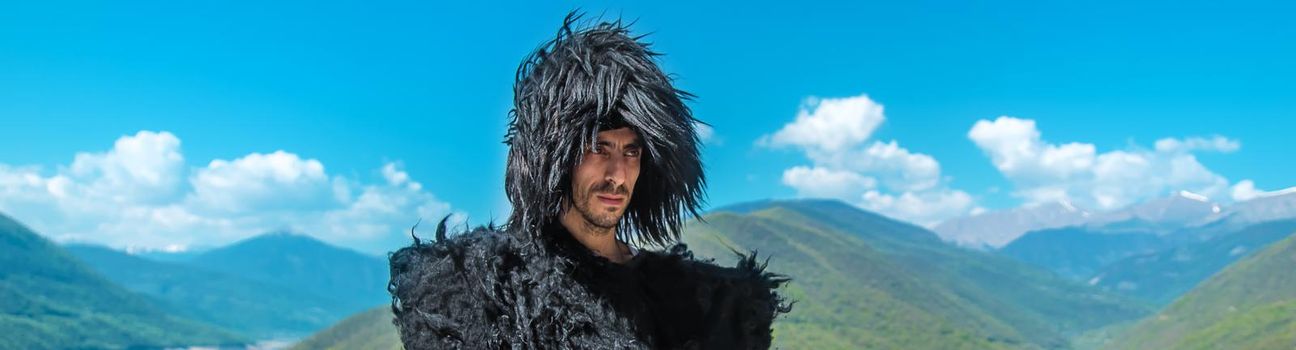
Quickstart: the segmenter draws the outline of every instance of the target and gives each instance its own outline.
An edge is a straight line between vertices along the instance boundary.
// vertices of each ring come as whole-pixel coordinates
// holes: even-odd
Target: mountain
[[[286,233],[272,233],[254,237],[223,247],[208,251],[192,259],[188,264],[208,270],[320,296],[336,301],[339,310],[345,310],[349,314],[390,302],[390,297],[386,289],[390,271],[385,260],[347,249],[332,246],[308,236]]]
[[[1090,282],[1099,288],[1149,301],[1157,305],[1166,305],[1201,282],[1230,264],[1270,245],[1296,232],[1296,219],[1290,219],[1256,224],[1235,231],[1209,235],[1210,239],[1182,244],[1159,252],[1134,256],[1110,264],[1093,277]],[[1201,229],[1209,230],[1214,228],[1205,227]]]
[[[1073,280],[1088,281],[1108,265],[1135,256],[1144,256],[1185,244],[1194,243],[1225,232],[1229,229],[1219,225],[1203,224],[1222,209],[1202,196],[1184,190],[1174,195],[1138,204],[1116,211],[1094,214],[1082,225],[1028,232],[1000,249],[996,253],[1047,269]]]
[[[153,249],[137,250],[133,250],[127,249],[127,253],[131,255],[155,261],[179,263],[187,262],[207,251],[208,248],[192,248],[184,250],[157,250]]]
[[[315,334],[293,346],[292,350],[346,350],[350,349],[393,350],[401,350],[403,347],[395,327],[392,323],[393,316],[390,306],[384,305],[355,315],[346,319],[327,329]]]
[[[1000,254],[1036,266],[1048,269],[1062,276],[1076,280],[1086,280],[1108,265],[1129,257],[1154,253],[1170,246],[1171,242],[1157,235],[1133,232],[1119,233],[1107,233],[1083,227],[1068,227],[1063,228],[1029,232],[996,252]]]
[[[1004,246],[1027,232],[1052,228],[1057,228],[1083,224],[1090,214],[1064,201],[1060,201],[1022,207],[1009,210],[990,212],[972,216],[951,219],[937,225],[933,229],[942,239],[966,247],[990,249],[996,249]]]
[[[1224,348],[1247,349],[1290,349],[1296,342],[1296,269],[1296,236],[1290,236],[1260,251],[1231,265],[1191,290],[1162,311],[1139,322],[1115,341],[1112,348],[1139,349],[1217,349]]]
[[[0,349],[43,349],[157,347],[171,347],[197,345],[243,344],[246,340],[230,332],[208,325],[169,314],[148,298],[130,292],[98,275],[70,254],[11,218],[0,213],[0,335]]]
[[[703,223],[691,224],[685,239],[701,256],[730,257],[729,246],[740,250],[757,249],[771,257],[769,270],[787,273],[795,278],[789,290],[800,308],[776,325],[776,341],[786,346],[818,343],[835,347],[932,348],[971,347],[1022,347],[1069,348],[1071,335],[1119,321],[1136,319],[1148,311],[1144,306],[1059,278],[1048,272],[1001,256],[958,248],[944,243],[931,231],[874,214],[837,201],[805,200],[801,201],[771,202],[763,209],[741,214],[718,211],[705,217]],[[940,341],[929,343],[917,339],[943,339],[942,336],[977,340],[964,343]]]
[[[1170,196],[1148,201],[1110,212],[1096,213],[1086,222],[1086,226],[1101,227],[1106,227],[1108,232],[1115,231],[1128,226],[1133,229],[1143,231],[1150,229],[1161,229],[1161,231],[1173,231],[1181,228],[1200,225],[1206,223],[1222,210],[1219,204],[1211,202],[1206,196],[1186,191],[1181,191]]]
[[[111,281],[132,291],[149,296],[166,303],[167,308],[187,317],[220,326],[258,339],[277,338],[295,338],[324,328],[355,311],[349,307],[339,307],[340,302],[304,291],[208,270],[180,263],[157,261],[96,245],[70,244],[64,248]]]
[[[1245,201],[1236,203],[1226,208],[1218,215],[1219,220],[1236,226],[1243,226],[1268,221],[1296,218],[1296,186],[1284,190],[1278,191],[1259,197]]]
[[[1063,201],[1024,206],[1013,209],[951,219],[941,223],[932,229],[944,239],[962,246],[988,250],[1002,248],[1030,232],[1071,227],[1082,227],[1092,232],[1119,233],[1144,233],[1167,234],[1184,228],[1202,225],[1218,218],[1222,208],[1202,195],[1186,191],[1180,191],[1175,194],[1107,212],[1091,212],[1077,208],[1069,202]]]

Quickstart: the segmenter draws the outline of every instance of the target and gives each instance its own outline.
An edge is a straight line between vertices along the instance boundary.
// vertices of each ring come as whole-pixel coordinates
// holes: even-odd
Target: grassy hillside
[[[7,216],[0,214],[0,335],[0,349],[45,349],[150,347],[231,344],[243,343],[245,339],[226,331],[193,321],[179,318],[166,313],[151,301],[111,283],[88,268],[68,253]]]
[[[1253,349],[1289,349],[1296,344],[1296,269],[1296,236],[1291,236],[1226,268],[1181,297],[1163,311],[1140,322],[1118,339],[1112,347],[1130,349],[1187,348],[1219,349],[1224,348]]]
[[[398,334],[392,322],[393,316],[389,305],[384,305],[352,316],[327,329],[316,334],[296,344],[292,350],[336,350],[359,349],[382,350],[403,350]]]
[[[1296,300],[1266,304],[1245,312],[1232,313],[1214,324],[1204,329],[1190,333],[1183,341],[1184,349],[1220,349],[1225,348],[1248,349],[1285,349],[1296,348]]]
[[[326,327],[351,314],[354,310],[348,307],[339,307],[339,302],[307,292],[211,271],[179,263],[163,262],[142,258],[100,246],[73,244],[64,248],[111,281],[128,289],[167,303],[167,308],[187,317],[217,325],[259,339],[307,335]]]
[[[945,289],[903,267],[894,264],[860,238],[770,218],[718,213],[707,216],[707,223],[690,227],[686,240],[698,255],[720,257],[723,264],[732,264],[730,246],[741,251],[756,248],[772,260],[769,269],[796,278],[786,289],[787,297],[797,301],[793,311],[775,323],[775,347],[838,348],[904,348],[984,349],[1005,348],[1012,344],[1026,342],[1025,337],[998,320],[993,319],[964,303]]]
[[[771,270],[787,272],[795,278],[793,285],[804,284],[810,298],[802,299],[801,304],[821,304],[825,310],[836,310],[836,297],[814,294],[824,290],[847,289],[836,293],[846,297],[861,295],[847,288],[821,288],[813,286],[849,286],[857,281],[867,281],[881,287],[891,297],[935,315],[991,343],[1012,347],[1066,348],[1070,346],[1070,337],[1088,330],[1124,320],[1136,319],[1147,312],[1147,307],[1057,277],[1048,272],[997,255],[960,249],[941,242],[935,234],[922,228],[896,221],[835,201],[787,201],[769,203],[763,208],[747,208],[748,214],[725,219],[721,212],[708,216],[705,223],[691,226],[686,241],[703,255],[718,256],[731,255],[723,245],[707,244],[708,240],[741,249],[758,249],[771,255]],[[875,329],[867,323],[838,327],[844,333],[879,333],[891,338],[923,330],[919,327],[897,333],[890,329]],[[892,276],[919,280],[927,293],[914,293],[878,276]],[[787,322],[785,327],[798,323],[814,324],[823,318],[838,317],[810,311],[805,321]],[[947,304],[922,296],[935,292],[950,298]],[[876,315],[875,323],[891,323],[891,315]],[[853,313],[868,314],[875,311],[869,308],[860,308]],[[861,259],[863,252],[877,252],[873,258]],[[824,271],[846,271],[838,276],[827,275]],[[825,258],[824,252],[842,252],[831,258]],[[730,224],[726,221],[747,222],[747,226]],[[822,242],[808,237],[826,237]]]

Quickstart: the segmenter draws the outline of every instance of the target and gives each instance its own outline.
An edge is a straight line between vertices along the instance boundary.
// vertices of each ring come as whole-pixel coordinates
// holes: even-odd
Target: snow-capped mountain
[[[1262,222],[1296,217],[1296,186],[1282,190],[1271,192],[1249,200],[1237,203],[1225,208],[1219,213],[1215,217],[1231,224],[1244,225]]]
[[[1106,227],[1117,230],[1124,226],[1134,226],[1141,230],[1152,228],[1173,229],[1200,225],[1213,220],[1222,211],[1221,206],[1202,195],[1187,191],[1180,191],[1167,197],[1155,199],[1114,211],[1094,214],[1085,224],[1091,227]]]
[[[944,240],[956,243],[961,246],[982,249],[992,248],[997,249],[1030,231],[1076,225],[1085,223],[1090,214],[1066,201],[1060,201],[1026,206],[1008,210],[991,212],[948,220],[932,228]]]

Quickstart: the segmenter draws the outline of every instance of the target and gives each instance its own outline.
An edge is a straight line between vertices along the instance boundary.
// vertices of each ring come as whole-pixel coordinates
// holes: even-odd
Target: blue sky
[[[1,210],[58,239],[153,247],[217,245],[264,230],[287,227],[375,253],[397,246],[402,231],[419,218],[457,211],[476,223],[508,215],[503,193],[504,132],[514,70],[522,57],[553,34],[566,11],[580,7],[594,17],[634,19],[634,31],[647,34],[680,87],[697,95],[693,112],[714,127],[704,152],[712,206],[765,198],[834,197],[905,220],[928,224],[950,217],[1060,199],[1102,210],[1181,190],[1203,192],[1224,203],[1295,185],[1290,136],[1296,127],[1296,38],[1296,10],[1290,2],[888,2],[728,4],[617,2],[531,2],[486,5],[375,1],[301,2],[48,2],[0,4],[0,205]]]

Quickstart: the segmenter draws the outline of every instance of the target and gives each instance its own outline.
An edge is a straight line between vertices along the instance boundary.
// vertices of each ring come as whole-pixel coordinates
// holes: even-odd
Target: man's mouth
[[[625,196],[609,195],[596,195],[597,199],[603,204],[612,206],[619,205],[625,200]]]

